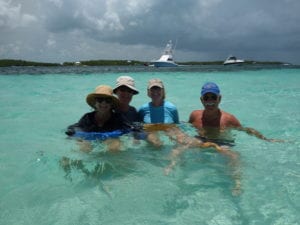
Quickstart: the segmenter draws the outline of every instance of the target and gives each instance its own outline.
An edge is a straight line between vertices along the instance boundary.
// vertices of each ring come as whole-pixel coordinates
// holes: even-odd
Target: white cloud
[[[47,0],[52,3],[57,7],[60,8],[62,8],[63,4],[63,1],[61,0]]]
[[[50,59],[54,61],[81,60],[80,57],[87,59],[112,58],[120,59],[127,58],[142,60],[157,58],[168,39],[178,40],[175,59],[182,61],[191,60],[216,60],[225,58],[230,52],[246,59],[256,55],[264,56],[266,59],[277,56],[280,62],[281,54],[286,61],[286,56],[290,54],[292,60],[300,60],[300,29],[299,25],[300,17],[300,0],[273,0],[271,5],[267,0],[238,1],[234,0],[172,0],[51,0],[0,0],[0,29],[5,30],[0,36],[0,59],[8,54],[3,46],[19,46],[8,53],[26,57],[39,58],[43,61]],[[38,49],[46,49],[48,54],[42,54]],[[274,56],[274,52],[279,53]],[[295,57],[298,53],[299,57]]]
[[[25,27],[29,25],[33,22],[37,21],[37,19],[34,15],[23,13],[21,11],[21,4],[18,4],[14,6],[11,1],[1,0],[0,3],[0,27],[5,28],[9,28],[14,29],[18,27]]]
[[[10,57],[11,54],[15,55],[19,55],[20,51],[20,45],[19,43],[11,44],[13,43],[6,45],[1,45],[0,48],[0,55],[4,55],[8,57]]]
[[[47,47],[51,48],[56,46],[56,41],[52,38],[54,37],[50,37],[47,41]]]
[[[103,16],[101,17],[97,17],[91,16],[86,13],[81,14],[81,19],[84,19],[89,28],[93,30],[93,29],[99,31],[120,31],[124,30],[124,28],[117,13],[111,12],[105,12]],[[80,16],[80,15],[77,14],[77,16]]]
[[[154,2],[153,2],[146,0],[127,0],[129,1],[124,1],[125,5],[125,11],[129,14],[134,16],[136,15],[140,15],[146,13],[147,13],[151,10],[151,6],[152,8]]]
[[[207,9],[213,7],[223,1],[221,0],[200,0],[198,1],[202,8],[203,7]]]

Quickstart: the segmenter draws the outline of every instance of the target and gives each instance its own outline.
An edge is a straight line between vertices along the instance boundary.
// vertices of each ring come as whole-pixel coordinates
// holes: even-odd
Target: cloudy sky
[[[279,61],[300,64],[300,0],[0,0],[0,59],[8,58],[30,60],[44,62],[58,62],[100,59],[132,59],[144,61],[150,61],[159,57],[167,41],[172,39],[176,46],[174,59],[179,62],[188,61],[202,61],[223,60],[230,54],[247,60]]]

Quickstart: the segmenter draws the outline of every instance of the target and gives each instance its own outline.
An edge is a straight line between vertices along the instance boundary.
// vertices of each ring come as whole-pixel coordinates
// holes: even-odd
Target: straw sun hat
[[[96,98],[102,97],[106,98],[107,97],[112,99],[113,107],[114,108],[118,108],[119,106],[119,100],[114,96],[113,95],[113,90],[110,86],[106,85],[99,85],[101,86],[97,86],[94,92],[87,95],[86,100],[86,101],[90,106],[94,108],[96,102]]]

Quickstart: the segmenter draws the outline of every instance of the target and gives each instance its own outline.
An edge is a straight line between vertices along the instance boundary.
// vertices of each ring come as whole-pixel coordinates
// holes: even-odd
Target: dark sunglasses
[[[218,96],[214,94],[210,95],[204,95],[203,98],[204,101],[213,100],[215,100],[213,101],[217,100]]]
[[[131,94],[134,94],[135,92],[129,88],[124,86],[122,86],[117,89],[120,90],[122,92],[127,92]]]
[[[150,88],[150,91],[158,91],[163,89],[157,86],[154,86]]]
[[[102,103],[104,101],[109,104],[113,103],[112,102],[112,98],[108,97],[98,97],[97,99],[96,97],[96,100],[98,103]]]

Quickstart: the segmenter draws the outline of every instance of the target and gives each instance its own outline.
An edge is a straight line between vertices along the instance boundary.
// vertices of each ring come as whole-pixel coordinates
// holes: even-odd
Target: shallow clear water
[[[250,68],[225,69],[218,67],[202,67],[189,69],[163,70],[132,68],[111,69],[73,67],[68,69],[54,68],[2,68],[0,74],[0,125],[0,224],[131,224],[258,224],[299,224],[300,196],[299,188],[300,184],[300,115],[300,68]],[[146,87],[148,79],[158,77],[164,81],[167,92],[167,99],[177,105],[181,121],[187,121],[191,111],[202,107],[199,100],[200,86],[207,81],[214,81],[219,84],[223,96],[221,108],[237,116],[244,126],[253,127],[269,138],[285,139],[286,143],[274,143],[266,142],[238,131],[232,131],[236,144],[231,150],[240,154],[238,169],[241,175],[242,193],[234,197],[231,192],[233,185],[233,168],[227,158],[209,149],[202,151],[191,149],[182,155],[176,167],[168,176],[164,175],[164,169],[170,162],[169,154],[174,144],[162,135],[164,146],[159,152],[144,142],[135,143],[130,136],[122,137],[124,145],[120,153],[114,154],[105,152],[105,147],[100,143],[95,143],[94,151],[90,154],[81,153],[75,142],[66,138],[64,134],[65,127],[75,122],[86,112],[90,110],[85,101],[85,96],[99,84],[108,84],[113,85],[117,76],[128,74],[135,78],[140,94],[135,97],[132,104],[137,107],[148,101],[146,94]],[[65,172],[59,163],[63,156],[84,163],[84,169],[78,164]]]

